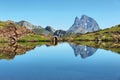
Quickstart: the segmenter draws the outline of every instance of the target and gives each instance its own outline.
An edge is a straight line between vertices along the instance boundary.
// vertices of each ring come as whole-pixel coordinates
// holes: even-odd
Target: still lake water
[[[101,49],[97,49],[90,47],[79,45],[66,43],[62,43],[55,46],[48,46],[44,45],[42,46],[38,46],[32,50],[28,51],[24,54],[15,56],[15,58],[11,60],[1,59],[0,62],[0,80],[120,80],[120,55],[114,52]]]

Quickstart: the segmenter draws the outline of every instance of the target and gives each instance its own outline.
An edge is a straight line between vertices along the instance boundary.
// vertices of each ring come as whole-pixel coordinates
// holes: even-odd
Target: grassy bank
[[[105,29],[98,31],[84,34],[77,34],[72,36],[73,40],[76,41],[115,41],[119,42],[120,40],[120,25],[115,25],[117,26],[114,26],[110,28]]]
[[[43,36],[35,34],[28,34],[18,39],[18,42],[50,42],[50,38],[46,36]]]

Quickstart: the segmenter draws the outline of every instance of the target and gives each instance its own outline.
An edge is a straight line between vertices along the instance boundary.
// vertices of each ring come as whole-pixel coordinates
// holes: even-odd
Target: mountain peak
[[[84,13],[81,17],[81,18],[85,18],[89,16],[85,15]]]
[[[25,24],[23,23],[32,24],[30,22],[23,20],[22,20],[17,23],[22,23]]]
[[[78,25],[80,21],[79,17],[76,16],[74,22],[74,24]]]
[[[56,30],[50,26],[48,26],[44,29],[52,33],[54,33]]]
[[[28,22],[24,20],[20,20],[22,21],[18,21],[21,22]]]
[[[26,27],[28,29],[32,30],[34,26],[34,25],[29,22],[25,21],[26,20],[22,20],[18,22],[16,22],[18,25]]]
[[[96,21],[92,18],[86,15],[82,15],[80,19],[77,17],[75,19],[74,23],[70,28],[68,31],[70,32],[77,33],[83,33],[83,34],[88,32],[92,32],[96,31],[100,29],[99,26]]]
[[[81,20],[85,20],[89,18],[89,19],[92,18],[86,15],[82,15],[80,19]]]
[[[79,17],[77,16],[76,15],[75,20],[79,20]]]

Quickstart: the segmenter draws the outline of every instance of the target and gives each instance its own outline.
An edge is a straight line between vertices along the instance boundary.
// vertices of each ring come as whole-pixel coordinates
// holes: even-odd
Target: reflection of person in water
[[[96,48],[86,46],[74,44],[70,44],[71,47],[73,48],[75,56],[81,55],[80,56],[82,57],[80,58],[85,58],[93,55],[97,50]]]

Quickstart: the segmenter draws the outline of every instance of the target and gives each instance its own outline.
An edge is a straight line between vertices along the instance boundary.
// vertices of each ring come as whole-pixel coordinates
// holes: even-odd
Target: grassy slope
[[[0,30],[6,27],[7,26],[7,22],[0,21]]]
[[[99,40],[106,41],[120,40],[120,25],[117,25],[111,28],[109,28],[102,30],[96,32],[88,33],[81,35],[73,36],[74,40],[86,40],[84,41],[88,40],[89,42],[89,40],[93,41],[97,39]]]
[[[35,34],[27,34],[23,37],[19,38],[18,42],[39,42],[40,41],[45,42],[46,41],[50,41],[50,38],[48,37]]]

